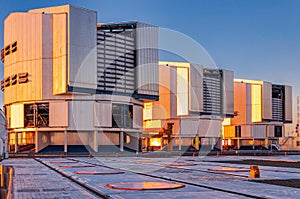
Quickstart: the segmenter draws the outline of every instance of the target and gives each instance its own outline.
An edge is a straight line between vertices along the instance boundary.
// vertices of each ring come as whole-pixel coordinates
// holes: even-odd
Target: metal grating
[[[108,91],[112,92],[133,93],[134,91],[134,76],[135,56],[134,47],[135,43],[134,38],[134,29],[126,29],[122,31],[114,32],[112,30],[108,30],[98,29],[97,36],[97,84],[98,90]]]
[[[210,114],[221,114],[221,105],[222,95],[221,84],[221,80],[220,76],[213,77],[211,76],[205,76],[204,74],[203,85],[203,104],[204,112]]]

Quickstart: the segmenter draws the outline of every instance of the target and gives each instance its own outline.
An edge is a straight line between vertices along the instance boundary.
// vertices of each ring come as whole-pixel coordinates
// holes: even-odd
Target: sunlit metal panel
[[[53,17],[53,94],[62,94],[67,92],[67,73],[68,63],[67,58],[68,54],[67,49],[67,36],[68,32],[67,23],[67,16],[66,12],[61,14],[54,14]]]
[[[24,127],[24,105],[22,104],[13,104],[15,105],[11,105],[11,116],[10,127],[13,128],[20,128]]]
[[[251,95],[252,93],[251,101],[252,121],[253,122],[261,122],[262,120],[262,89],[261,85],[253,84],[251,86]]]
[[[148,120],[152,119],[152,103],[150,102],[146,103],[144,103],[143,114],[143,120]]]
[[[62,101],[64,102],[51,102],[49,105],[49,126],[52,127],[67,127],[68,125],[68,102]]]
[[[188,74],[189,70],[188,68],[178,67],[177,68],[177,114],[178,116],[183,115],[188,115],[189,111],[188,109],[189,107],[189,100],[188,96],[189,92],[188,93],[189,87],[189,81]]]

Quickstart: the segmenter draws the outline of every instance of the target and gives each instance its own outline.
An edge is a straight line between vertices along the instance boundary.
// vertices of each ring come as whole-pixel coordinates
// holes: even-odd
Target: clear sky
[[[0,47],[3,48],[3,22],[10,12],[25,11],[34,8],[66,4],[70,4],[98,11],[98,22],[127,21],[139,21],[178,31],[187,35],[195,40],[199,43],[206,49],[213,59],[218,67],[233,70],[237,78],[259,79],[269,81],[280,84],[288,84],[293,86],[294,96],[300,95],[300,0],[190,0],[186,1],[174,0],[78,0],[71,1],[61,0],[18,0],[8,1],[0,0]],[[3,76],[3,66],[1,62],[1,75]]]

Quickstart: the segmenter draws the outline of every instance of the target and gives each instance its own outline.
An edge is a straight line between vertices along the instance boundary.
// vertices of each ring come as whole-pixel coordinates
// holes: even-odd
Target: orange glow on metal
[[[143,126],[143,128],[161,128],[162,127],[161,120],[147,120],[149,121],[144,121]]]
[[[150,138],[150,146],[157,146],[157,147],[161,146],[161,138]]]
[[[159,61],[159,65],[167,65],[168,64],[170,66],[182,67],[186,67],[190,68],[190,63],[186,62],[171,62]]]
[[[251,101],[252,117],[252,122],[261,122],[262,120],[262,89],[261,85],[257,85],[253,84],[252,86],[251,84],[252,103]]]
[[[255,80],[241,79],[234,79],[234,82],[238,82],[245,83],[255,84],[262,85],[263,83],[263,81],[259,80]]]
[[[185,187],[185,185],[173,183],[165,182],[151,182],[147,181],[145,182],[121,182],[113,184],[107,184],[104,186],[111,189],[124,190],[134,190],[138,191],[147,190],[164,190],[175,189]]]
[[[222,167],[220,168],[216,168],[208,169],[212,171],[223,172],[249,172],[250,169],[246,168],[236,168],[226,167]]]

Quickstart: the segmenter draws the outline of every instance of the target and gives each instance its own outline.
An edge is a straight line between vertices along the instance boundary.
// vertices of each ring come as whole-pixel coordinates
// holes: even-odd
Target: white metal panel
[[[234,114],[234,80],[233,82],[234,77],[234,73],[231,71],[226,70],[222,70],[223,76],[222,88],[223,98],[222,100],[223,114],[227,114],[232,115]]]
[[[203,67],[199,65],[193,64],[190,65],[189,75],[190,79],[189,77],[189,110],[192,111],[199,112],[203,112]]]
[[[110,133],[99,132],[98,139],[98,144],[101,145],[119,145],[120,143],[120,138],[119,133],[110,132]]]
[[[142,107],[140,106],[134,105],[133,108],[133,128],[142,128],[143,124],[143,118]]]
[[[96,57],[96,33],[97,13],[94,11],[73,6],[69,5],[63,5],[65,6],[60,6],[45,8],[30,10],[29,13],[41,13],[43,12],[59,14],[68,13],[68,25],[67,25],[69,32],[67,40],[69,45],[67,47],[69,56],[67,60],[68,66],[68,72],[67,79],[71,86],[76,86],[82,88],[86,88],[95,89],[96,87],[97,76]]]
[[[71,101],[69,102],[68,103],[68,121],[69,127],[68,125],[68,130],[75,130],[73,131],[80,130],[87,130],[85,131],[91,130],[95,130],[93,122],[94,108],[94,102],[92,101]]]
[[[67,139],[68,145],[88,145],[89,143],[90,136],[90,132],[68,132],[67,135]]]
[[[49,126],[52,127],[67,127],[68,125],[68,102],[63,101],[61,102],[50,102],[49,105]]]
[[[52,132],[49,132],[50,140],[50,145],[63,145],[64,143],[64,132],[54,132],[56,133]]]
[[[241,125],[241,138],[251,138],[252,137],[251,132],[251,126],[249,125]]]
[[[293,115],[292,110],[292,87],[290,86],[285,86],[285,113],[284,118],[287,122],[288,121],[292,122],[292,113]]]
[[[267,125],[268,133],[268,137],[274,137],[274,132],[275,128],[274,130],[275,126],[276,125]]]
[[[185,137],[194,137],[198,135],[199,127],[199,119],[193,119],[189,118],[191,119],[181,119],[180,124],[180,136]]]
[[[138,94],[153,95],[158,95],[158,38],[157,27],[146,24],[141,23],[137,23],[136,34],[136,54],[137,56],[136,61],[137,61],[135,70],[136,76],[136,84],[135,84]]]
[[[265,139],[266,137],[266,125],[252,125],[252,129],[251,127],[252,133],[252,137],[254,138],[258,138]]]
[[[69,76],[70,86],[80,87],[81,88],[96,89],[97,85],[97,57],[96,53],[97,51],[96,47],[97,43],[97,26],[96,28],[97,20],[97,12],[89,10],[76,7],[70,6],[69,17],[69,55],[69,63],[70,61],[69,70]]]
[[[14,104],[12,105],[11,106],[11,120],[10,127],[13,128],[20,128],[24,127],[24,105],[22,104]]]
[[[204,120],[200,120],[199,132],[199,136],[202,137],[221,137],[222,127],[222,122],[218,120],[206,119]]]
[[[94,107],[94,125],[97,127],[112,127],[112,102],[108,101],[104,101],[100,102],[95,102]]]
[[[38,141],[36,144],[37,151],[39,151],[46,147],[50,144],[50,136],[48,132],[39,132],[35,135],[38,136],[37,142]]]
[[[265,119],[272,119],[272,84],[269,82],[265,82],[264,80],[262,87],[262,118]]]

